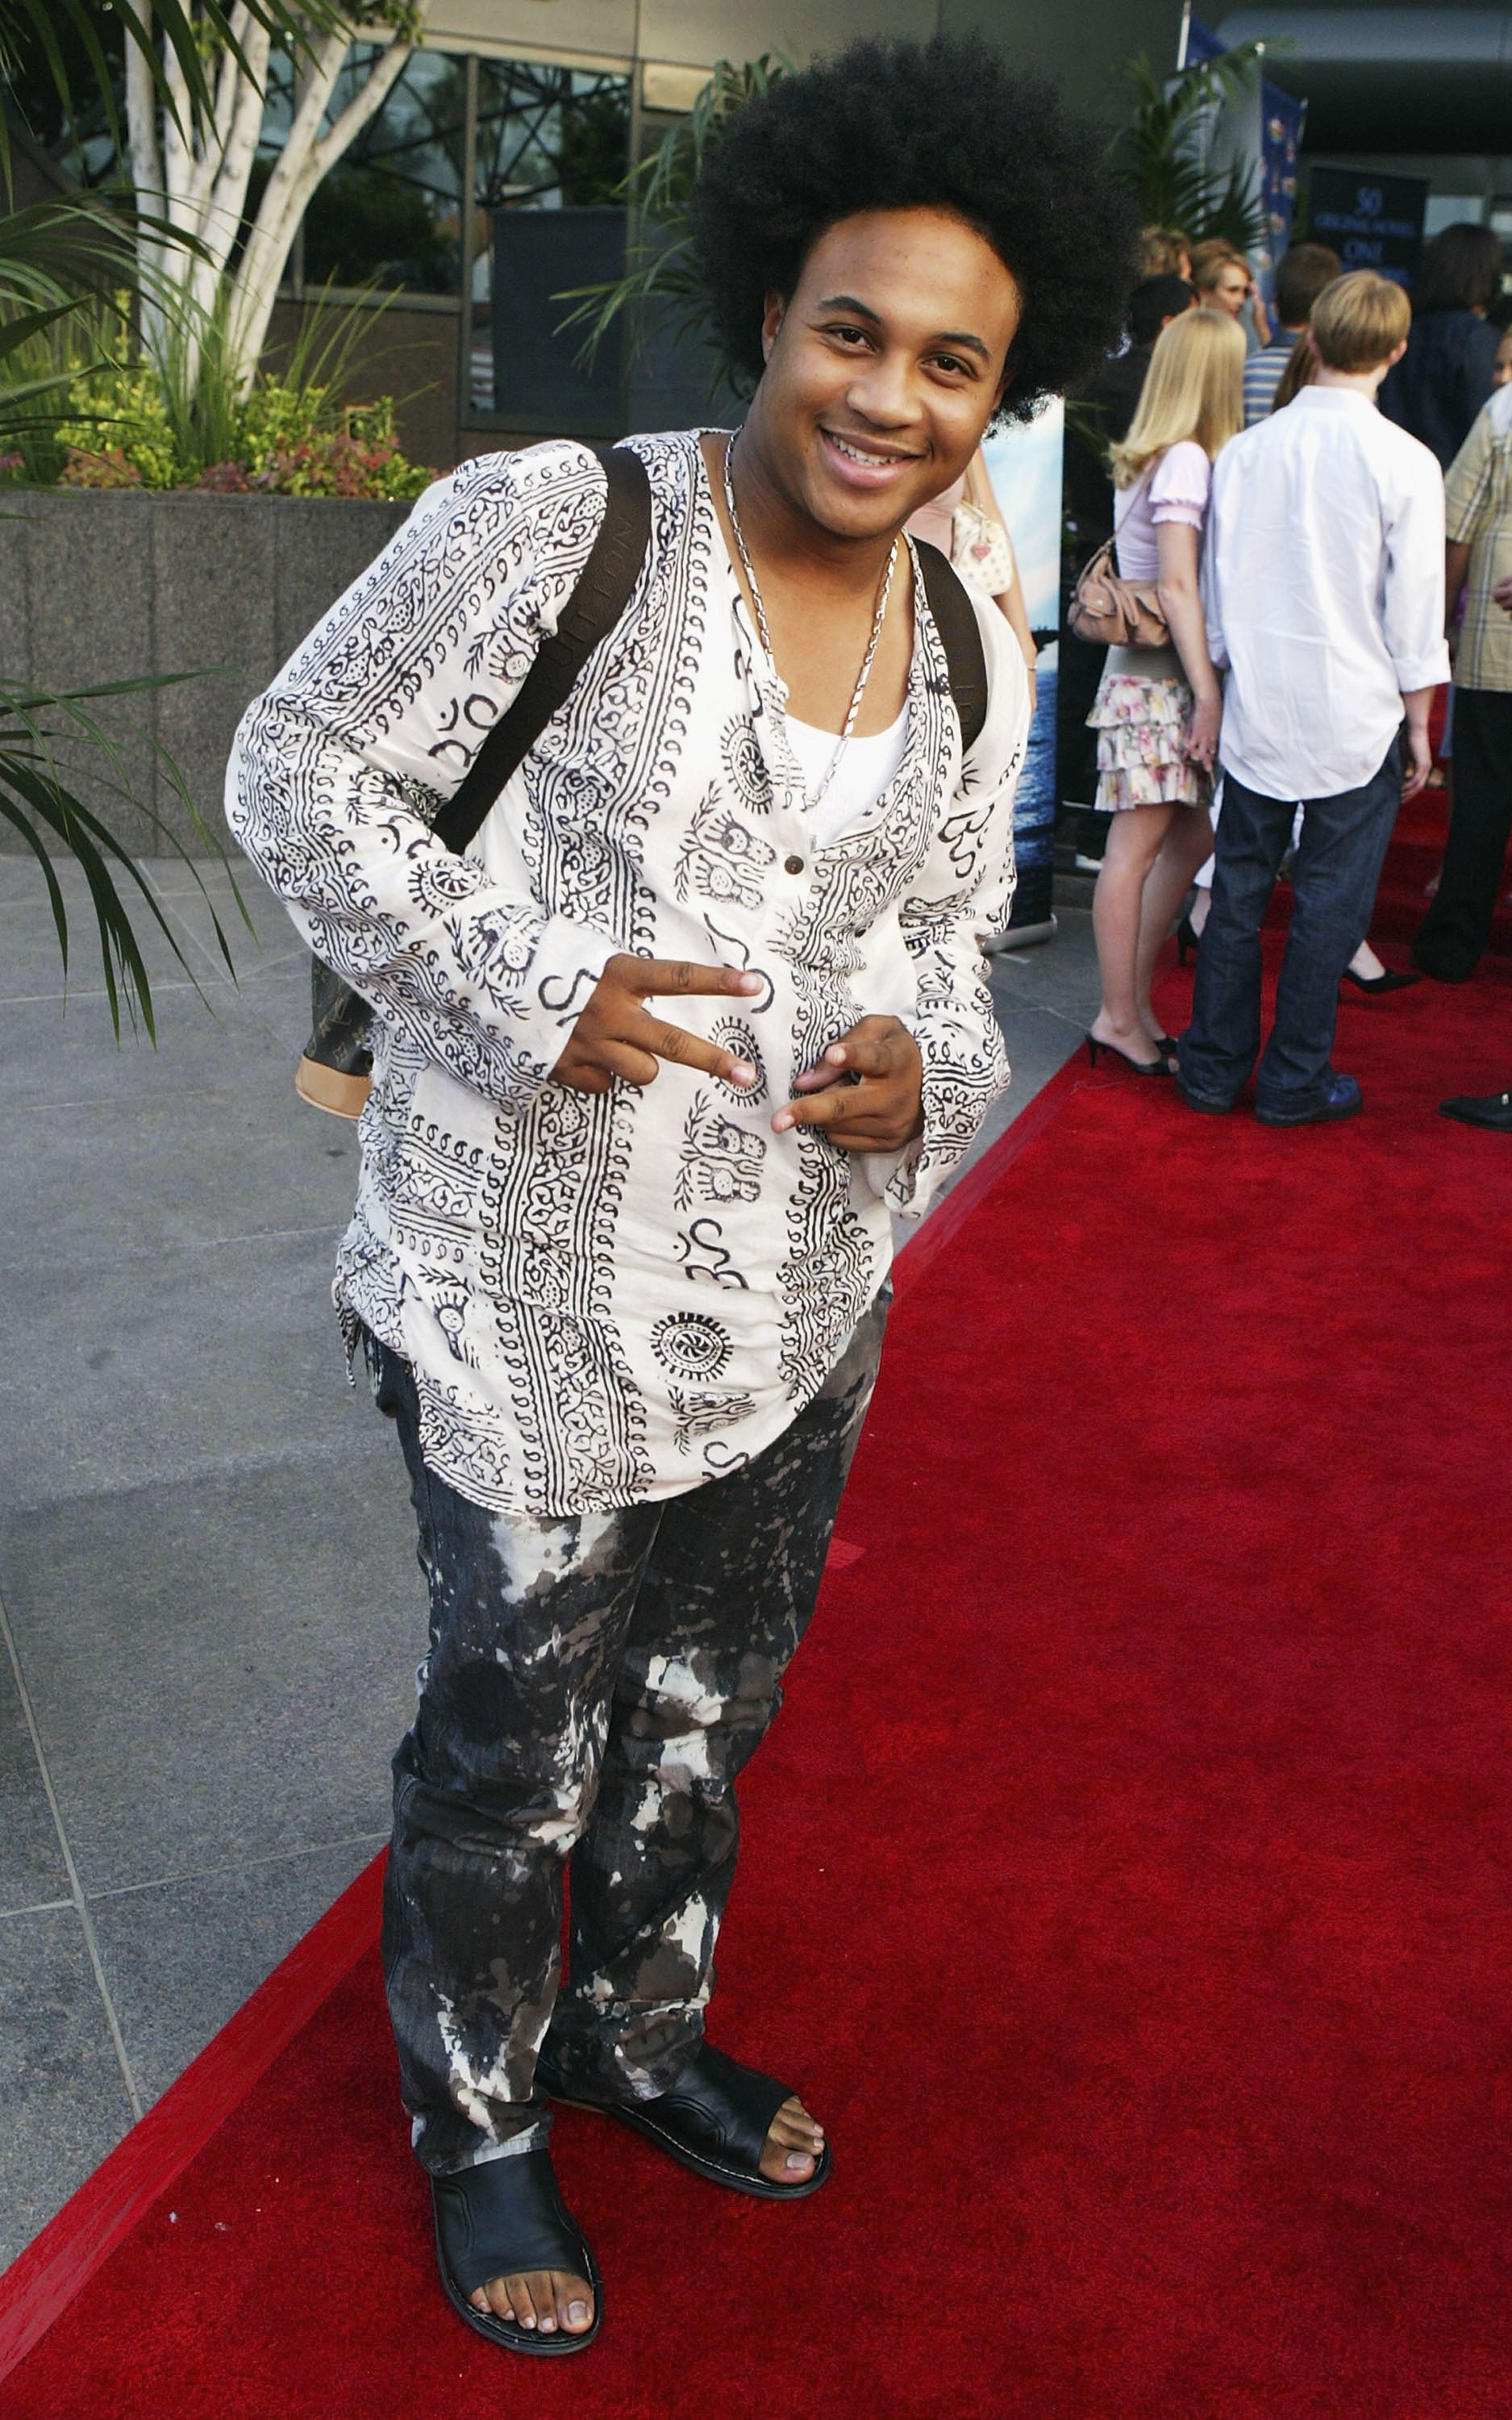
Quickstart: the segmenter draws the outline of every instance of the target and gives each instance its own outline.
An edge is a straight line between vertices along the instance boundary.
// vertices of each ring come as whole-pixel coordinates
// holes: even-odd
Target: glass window
[[[413,53],[383,106],[316,190],[306,211],[294,278],[305,287],[378,285],[433,294],[458,294],[464,271],[460,199],[467,171],[469,69],[475,67],[474,210],[470,244],[480,349],[492,360],[488,333],[493,216],[500,211],[602,206],[626,173],[629,117],[629,78],[525,62],[477,59],[421,46]],[[263,177],[277,155],[291,110],[286,60],[271,77],[263,140]],[[356,45],[332,94],[327,122],[340,116],[379,54],[377,45]]]
[[[460,198],[465,151],[466,60],[422,46],[413,53],[382,107],[316,191],[305,213],[294,274],[297,285],[350,287],[373,284],[433,294],[457,294],[460,276]],[[333,89],[328,123],[348,104],[379,54],[378,46],[359,44]],[[288,118],[286,80],[276,109],[270,105],[265,123],[265,139],[274,150]]]
[[[533,63],[479,59],[470,284],[470,402],[472,414],[503,419],[525,433],[539,426],[617,434],[618,354],[608,347],[592,376],[576,367],[580,336],[555,334],[566,307],[554,299],[564,290],[619,273],[624,258],[625,208],[617,194],[627,169],[630,129],[630,77]]]

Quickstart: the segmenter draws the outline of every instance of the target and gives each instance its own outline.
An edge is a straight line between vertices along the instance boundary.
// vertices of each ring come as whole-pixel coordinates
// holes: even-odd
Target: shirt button
[[[804,869],[804,861],[800,856],[791,855],[784,861],[784,871],[791,876],[798,876]]]

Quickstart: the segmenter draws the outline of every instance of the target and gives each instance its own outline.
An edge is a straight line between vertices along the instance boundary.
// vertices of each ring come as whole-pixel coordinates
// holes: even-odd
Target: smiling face
[[[758,442],[764,476],[792,507],[837,536],[873,537],[890,531],[964,474],[1003,392],[1005,362],[1022,315],[1019,287],[993,247],[973,229],[946,212],[903,209],[857,213],[828,229],[812,246],[791,299],[769,296],[763,332],[766,364],[748,426]]]
[[[1220,267],[1214,285],[1201,298],[1206,304],[1238,317],[1247,297],[1250,283],[1248,273],[1239,264],[1229,262]]]

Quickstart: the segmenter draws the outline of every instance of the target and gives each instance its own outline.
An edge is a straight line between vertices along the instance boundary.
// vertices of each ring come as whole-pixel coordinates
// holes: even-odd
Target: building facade
[[[707,358],[666,328],[637,354],[615,335],[586,365],[581,330],[560,334],[564,294],[619,274],[631,231],[621,187],[626,172],[692,104],[717,59],[739,63],[775,53],[799,62],[864,35],[927,37],[938,30],[975,29],[1027,65],[1051,73],[1073,101],[1112,116],[1111,64],[1137,50],[1173,60],[1180,13],[1176,0],[1080,0],[1075,9],[1049,12],[1029,0],[434,0],[424,39],[384,107],[312,200],[272,333],[276,346],[325,293],[336,300],[379,289],[390,296],[363,351],[375,382],[401,396],[408,450],[440,468],[471,453],[555,431],[601,437],[695,420],[719,408]],[[277,148],[280,109],[269,109],[267,148]]]

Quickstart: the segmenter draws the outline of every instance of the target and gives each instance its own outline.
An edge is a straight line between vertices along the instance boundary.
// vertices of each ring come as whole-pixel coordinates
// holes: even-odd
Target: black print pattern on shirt
[[[709,1390],[687,1389],[674,1386],[669,1388],[669,1400],[676,1423],[675,1440],[677,1452],[686,1456],[699,1441],[751,1415],[755,1408],[753,1397],[740,1389]]]
[[[769,1099],[769,1085],[764,1059],[752,1028],[738,1017],[725,1016],[715,1020],[710,1029],[709,1038],[714,1045],[745,1061],[755,1072],[754,1085],[740,1086],[714,1078],[723,1095],[748,1104],[763,1104]]]
[[[776,849],[748,830],[728,807],[717,788],[711,789],[695,814],[680,848],[674,887],[678,901],[687,901],[691,894],[717,903],[731,903],[750,910],[760,906],[766,870],[775,862]]]
[[[651,1347],[664,1367],[680,1377],[712,1379],[720,1377],[733,1350],[731,1335],[721,1323],[709,1316],[692,1311],[681,1311],[665,1315],[651,1328]]]
[[[693,1220],[689,1228],[679,1232],[676,1238],[677,1256],[686,1277],[691,1280],[710,1283],[725,1289],[748,1290],[747,1280],[734,1264],[733,1255],[724,1242],[722,1223],[711,1217]]]
[[[700,1203],[754,1202],[760,1199],[766,1146],[764,1137],[741,1125],[706,1093],[697,1094],[685,1120],[674,1194],[675,1206],[682,1211]]]
[[[749,717],[738,717],[726,723],[721,737],[721,750],[725,768],[737,797],[748,809],[763,814],[771,812],[771,783],[756,734]],[[737,642],[738,670],[749,670]]]
[[[573,584],[600,522],[603,473],[585,449],[564,442],[471,462],[435,489],[242,721],[226,802],[233,830],[314,946],[379,1010],[357,1202],[337,1259],[336,1295],[348,1339],[361,1322],[415,1366],[426,1461],[471,1501],[512,1514],[554,1519],[676,1492],[760,1451],[822,1380],[887,1270],[889,1217],[850,1157],[816,1135],[780,1145],[753,1112],[868,1006],[868,952],[882,917],[893,918],[917,998],[901,997],[924,1057],[925,1134],[913,1164],[927,1174],[955,1160],[1005,1073],[972,934],[1006,919],[1008,742],[988,736],[964,773],[938,638],[925,611],[915,639],[903,765],[868,822],[813,856],[772,669],[744,634],[733,578],[691,436],[635,440],[652,482],[652,541],[628,610],[461,859],[433,839],[435,813],[522,681]],[[611,950],[708,959],[762,973],[762,993],[717,1017],[716,1038],[761,1070],[752,1092],[668,1070],[655,1087],[580,1096],[549,1080],[574,1019]],[[680,1435],[671,1389],[749,1401],[717,1435]],[[775,878],[768,850],[811,860],[802,883]],[[915,1180],[908,1167],[889,1189],[902,1207]]]

